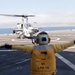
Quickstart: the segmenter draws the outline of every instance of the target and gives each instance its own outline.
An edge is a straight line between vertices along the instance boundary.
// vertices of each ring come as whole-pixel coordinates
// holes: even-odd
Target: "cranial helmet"
[[[50,41],[49,35],[45,32],[40,32],[37,36],[36,41],[35,39],[35,43],[44,45],[49,43]]]

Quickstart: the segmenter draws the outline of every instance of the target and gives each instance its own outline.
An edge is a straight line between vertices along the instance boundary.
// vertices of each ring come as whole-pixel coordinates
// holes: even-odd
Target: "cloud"
[[[64,24],[65,23],[69,24],[70,23],[75,23],[75,14],[72,10],[71,12],[65,13],[50,13],[46,14],[48,13],[42,14],[35,14],[35,17],[33,17],[29,18],[29,22],[32,23],[38,23],[35,25],[39,25],[38,24],[43,26],[47,24],[48,25],[52,24],[52,23],[56,24],[60,23]],[[2,16],[4,17],[0,16],[0,24],[3,24],[1,23],[5,24],[5,23],[9,24],[14,23],[12,24],[16,23],[21,22],[21,20],[22,18],[8,17],[6,17]]]
[[[75,23],[75,13],[71,12],[63,14],[56,13],[46,14],[37,14],[35,18],[32,18],[34,19],[29,22],[31,22],[35,21],[39,23]]]
[[[0,23],[10,23],[17,22],[21,19],[20,18],[8,17],[0,16]]]

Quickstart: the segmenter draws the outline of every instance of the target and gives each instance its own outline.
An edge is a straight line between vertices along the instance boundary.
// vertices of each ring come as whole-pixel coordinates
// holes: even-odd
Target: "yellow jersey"
[[[30,53],[31,53],[31,74],[34,75],[53,75],[54,72],[55,74],[56,68],[56,62],[55,53],[59,52],[75,44],[73,43],[75,42],[68,42],[70,43],[60,44],[56,44],[44,45],[30,46],[22,46],[12,45],[12,49],[15,49]]]

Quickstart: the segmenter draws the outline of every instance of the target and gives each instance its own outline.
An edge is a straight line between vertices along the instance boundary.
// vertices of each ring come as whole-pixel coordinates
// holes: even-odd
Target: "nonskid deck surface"
[[[14,50],[0,49],[0,75],[11,75],[9,74],[14,75],[30,75],[30,61],[31,55],[27,53],[25,53],[21,51]],[[64,51],[59,53],[59,54],[56,55],[57,61],[57,68],[58,72],[57,70],[57,75],[75,75],[75,68],[74,70],[75,64],[75,46],[71,46],[73,47],[69,47],[69,48],[64,50]],[[49,35],[51,39],[51,43],[63,43],[68,42],[75,39],[75,31],[54,31],[52,32],[48,32]],[[10,35],[0,35],[0,45],[7,44],[5,43],[9,44],[24,45],[28,45],[33,46],[32,42],[31,40],[26,38],[24,39],[18,39],[16,35],[12,35],[8,34]]]

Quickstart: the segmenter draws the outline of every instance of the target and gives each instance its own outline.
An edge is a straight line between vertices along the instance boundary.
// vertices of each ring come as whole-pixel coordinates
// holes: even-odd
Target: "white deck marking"
[[[7,52],[16,51],[18,50],[0,50],[0,52]]]
[[[31,58],[27,59],[26,59],[22,61],[15,63],[18,64],[29,61],[30,59]]]
[[[55,54],[58,58],[66,64],[75,71],[75,65],[71,62],[59,54],[57,54],[59,53]]]

